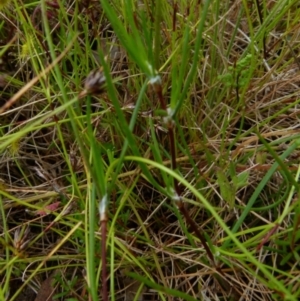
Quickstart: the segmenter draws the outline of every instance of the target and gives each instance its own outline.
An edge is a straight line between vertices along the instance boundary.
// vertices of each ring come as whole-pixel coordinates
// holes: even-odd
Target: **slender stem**
[[[102,295],[103,301],[108,301],[108,290],[107,279],[108,281],[107,274],[107,262],[106,251],[107,231],[107,216],[106,212],[102,212],[104,213],[100,213],[101,233],[101,239],[102,237],[101,244],[101,250],[102,270]]]
[[[176,170],[177,166],[176,159],[176,154],[175,135],[174,131],[175,123],[169,119],[167,107],[162,91],[162,86],[160,81],[156,81],[153,85],[155,91],[160,102],[161,108],[167,112],[168,119],[167,123],[169,140],[170,144],[171,159],[172,163],[172,170]],[[216,266],[212,252],[207,244],[203,234],[201,232],[194,221],[191,218],[185,208],[182,200],[179,200],[178,205],[177,203],[179,209],[181,213],[185,218],[187,222],[196,234],[199,239],[203,245],[206,251],[209,258],[214,266]],[[179,186],[178,180],[174,179],[174,188],[177,195],[180,199],[181,193]]]
[[[222,287],[228,291],[232,289],[232,294],[233,300],[238,300],[240,296],[240,292],[226,280],[225,275],[220,266],[216,264],[213,254],[209,246],[206,241],[204,236],[197,225],[191,217],[185,208],[184,204],[181,198],[181,193],[178,180],[174,178],[174,189],[179,199],[177,202],[177,205],[180,212],[184,217],[187,223],[194,232],[201,242],[204,248],[211,263],[219,274],[216,274],[216,278]],[[175,123],[172,116],[169,114],[165,100],[162,91],[162,86],[161,82],[157,80],[152,85],[156,93],[160,103],[162,109],[166,111],[167,116],[167,120],[166,124],[168,129],[168,133],[170,145],[172,168],[174,171],[177,169],[176,156],[175,133]]]
[[[264,22],[263,17],[262,10],[259,0],[256,0],[256,5],[261,26],[263,26],[263,20]],[[268,52],[266,48],[266,32],[264,32],[263,37],[263,53],[264,59],[267,59]]]
[[[185,207],[183,202],[181,200],[178,205],[178,207],[182,215],[183,215],[190,226],[196,234],[197,236],[200,240],[203,245],[203,246],[206,251],[209,258],[215,267],[216,265],[213,254],[212,253],[207,243],[206,242],[205,238],[194,221],[190,216]]]
[[[102,266],[102,295],[103,301],[108,301],[108,294],[107,275],[107,263],[106,250],[107,230],[107,220],[105,219],[103,220],[101,220],[101,230],[102,244],[101,248],[102,248],[101,252]]]
[[[174,33],[176,30],[176,18],[178,6],[177,8],[177,3],[178,2],[174,1],[173,6],[173,20],[172,24],[173,22],[173,26],[172,28]]]
[[[162,1],[160,0],[156,0],[155,7],[155,27],[154,46],[154,65],[156,70],[160,69],[159,68],[160,49],[161,47],[161,19]]]
[[[100,220],[101,226],[101,239],[102,237],[101,244],[101,250],[102,270],[102,300],[104,301],[108,301],[108,287],[107,283],[108,279],[107,274],[107,256],[106,251],[107,231],[107,210],[108,196],[104,195],[99,205]]]

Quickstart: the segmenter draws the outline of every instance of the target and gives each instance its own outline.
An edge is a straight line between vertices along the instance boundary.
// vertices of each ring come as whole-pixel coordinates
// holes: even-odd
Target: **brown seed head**
[[[90,94],[97,94],[102,93],[105,89],[105,87],[106,79],[102,68],[101,68],[99,69],[98,69],[91,71],[85,80],[84,87],[86,91]]]

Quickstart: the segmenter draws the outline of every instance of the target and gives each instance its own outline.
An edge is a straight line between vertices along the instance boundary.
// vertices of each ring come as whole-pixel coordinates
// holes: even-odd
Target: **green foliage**
[[[237,175],[235,175],[235,174],[231,176],[231,181],[229,180],[228,179],[226,175],[222,170],[218,170],[217,173],[217,181],[220,188],[220,192],[222,197],[229,205],[230,209],[233,209],[235,205],[235,199],[238,189],[245,187],[248,184],[249,172],[244,172]]]
[[[235,66],[229,66],[228,68],[228,72],[222,75],[218,76],[218,79],[222,81],[224,83],[226,87],[237,88],[244,88],[248,83],[249,72],[251,67],[252,54],[247,54],[247,55],[238,61],[236,62]]]
[[[72,294],[72,292],[78,283],[78,277],[76,276],[70,281],[65,282],[62,278],[60,274],[57,274],[53,280],[53,287],[58,284],[61,291],[62,292],[56,294],[51,298],[54,300],[59,300],[63,299],[64,300],[77,301],[77,299],[73,298],[68,298],[68,296]]]
[[[244,294],[245,287],[253,287],[252,299],[298,300],[297,266],[299,261],[299,165],[299,134],[297,130],[297,109],[300,103],[296,76],[289,76],[294,67],[291,49],[297,48],[299,10],[297,1],[282,0],[272,4],[264,3],[261,8],[241,0],[232,5],[232,1],[99,1],[21,1],[18,6],[8,5],[1,9],[1,37],[0,54],[6,81],[0,92],[1,101],[0,150],[0,198],[3,256],[0,266],[2,281],[0,299],[15,300],[25,287],[39,282],[49,267],[69,272],[59,280],[60,291],[54,296],[58,300],[73,300],[83,286],[90,300],[99,300],[103,285],[101,273],[103,267],[107,269],[111,301],[119,299],[126,287],[137,281],[140,292],[145,284],[158,293],[153,299],[180,298],[184,300],[227,299],[235,287]],[[28,249],[18,252],[12,242],[13,232],[24,224],[32,226],[31,241]],[[36,211],[50,200],[60,202],[60,208],[44,217],[36,216]],[[11,280],[22,277],[24,281],[17,291],[10,290]],[[193,281],[196,275],[208,275],[215,290],[207,289],[206,276]],[[209,258],[208,252],[195,229],[203,233],[204,241],[214,258]],[[107,241],[104,247],[102,229],[104,223],[107,227]],[[219,267],[223,267],[219,278],[212,274]],[[287,36],[291,48],[286,47],[283,36]],[[105,224],[99,211],[107,213]],[[105,82],[93,81],[95,74]],[[125,280],[125,275],[130,275],[129,285]],[[87,76],[94,89],[86,82]],[[118,55],[112,57],[113,48]]]

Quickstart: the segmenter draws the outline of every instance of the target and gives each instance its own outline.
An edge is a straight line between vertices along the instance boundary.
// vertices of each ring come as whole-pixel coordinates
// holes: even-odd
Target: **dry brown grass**
[[[4,106],[33,78],[38,77],[34,86],[28,88],[0,114],[0,178],[1,216],[0,235],[1,280],[6,300],[38,300],[32,290],[40,294],[43,281],[55,271],[57,280],[55,293],[59,300],[92,300],[87,287],[91,284],[87,270],[87,232],[90,214],[97,211],[97,207],[91,207],[93,177],[71,122],[74,118],[88,156],[91,152],[87,121],[87,98],[72,101],[82,92],[85,78],[91,70],[99,65],[96,43],[104,43],[113,76],[116,80],[116,92],[126,120],[130,122],[143,81],[138,67],[127,54],[98,3],[79,1],[78,12],[74,3],[64,2],[65,12],[60,12],[61,8],[49,5],[48,12],[56,54],[62,53],[70,41],[67,33],[71,35],[78,29],[79,35],[71,51],[65,53],[59,63],[53,65],[61,72],[62,83],[53,70],[46,70],[52,60],[42,24],[32,22],[32,16],[36,16],[37,4],[31,4],[17,11],[11,6],[0,12],[1,29],[0,106]],[[243,10],[243,2],[238,0],[220,4],[218,20],[212,6],[206,26],[198,72],[176,121],[177,164],[182,176],[204,196],[228,227],[233,227],[245,210],[249,210],[239,228],[237,237],[254,257],[292,294],[299,295],[298,248],[299,225],[298,186],[287,208],[292,185],[288,176],[296,178],[299,162],[299,148],[282,157],[299,136],[299,64],[298,60],[299,26],[295,20],[300,13],[296,3],[265,32],[265,45],[259,37],[255,47],[250,47],[251,30],[249,20],[255,34],[262,29],[254,4],[249,4],[249,17]],[[140,288],[140,296],[134,300],[187,300],[184,296],[176,295],[175,290],[183,292],[197,300],[285,300],[286,294],[269,282],[259,266],[255,266],[230,238],[223,227],[215,220],[210,211],[186,186],[180,185],[181,193],[191,218],[205,234],[222,274],[212,264],[197,236],[169,200],[143,173],[137,163],[125,161],[112,190],[109,209],[108,268],[112,267],[109,282],[114,281],[114,300],[133,300]],[[165,166],[171,167],[170,148],[165,127],[158,113],[159,103],[153,90],[149,86],[133,130],[138,148],[144,158],[157,160],[156,152],[160,152]],[[120,154],[126,138],[109,94],[91,95],[92,126],[95,139],[101,146],[103,163],[105,171]],[[165,98],[170,98],[172,65],[167,59],[174,54],[170,25],[173,6],[166,3],[168,17],[162,21],[161,72]],[[245,53],[252,53],[250,76],[242,88],[228,87],[219,76],[230,72],[230,66],[235,68]],[[95,219],[95,242],[94,263],[97,276],[101,267],[100,243],[101,238],[99,221]],[[265,183],[264,178],[277,160],[258,136],[257,131],[269,144],[271,149],[283,159],[286,171],[280,165]],[[187,7],[178,2],[177,11],[178,42],[183,37],[180,31],[187,22]],[[221,182],[217,172],[223,173],[232,187],[233,205],[228,201],[220,189]],[[152,166],[149,170],[156,182],[163,187],[167,186],[163,173]],[[248,172],[247,183],[234,188],[234,175]],[[74,115],[63,109],[65,95],[75,104],[70,107]],[[246,209],[249,201],[262,184],[263,188],[250,209]],[[276,6],[276,1],[267,1],[264,8],[268,13]],[[127,276],[130,271],[142,277],[137,279]],[[146,0],[143,8],[151,9]],[[26,23],[20,19],[24,11]],[[263,47],[268,51],[264,58]],[[275,232],[268,235],[276,225]],[[190,40],[191,49],[195,41]],[[128,156],[134,152],[129,148]]]

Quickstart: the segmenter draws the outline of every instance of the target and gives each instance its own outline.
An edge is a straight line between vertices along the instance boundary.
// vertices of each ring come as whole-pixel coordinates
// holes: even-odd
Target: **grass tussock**
[[[300,295],[299,272],[299,101],[299,5],[297,1],[146,1],[0,1],[0,253],[0,300],[9,300],[138,300],[298,300]]]

